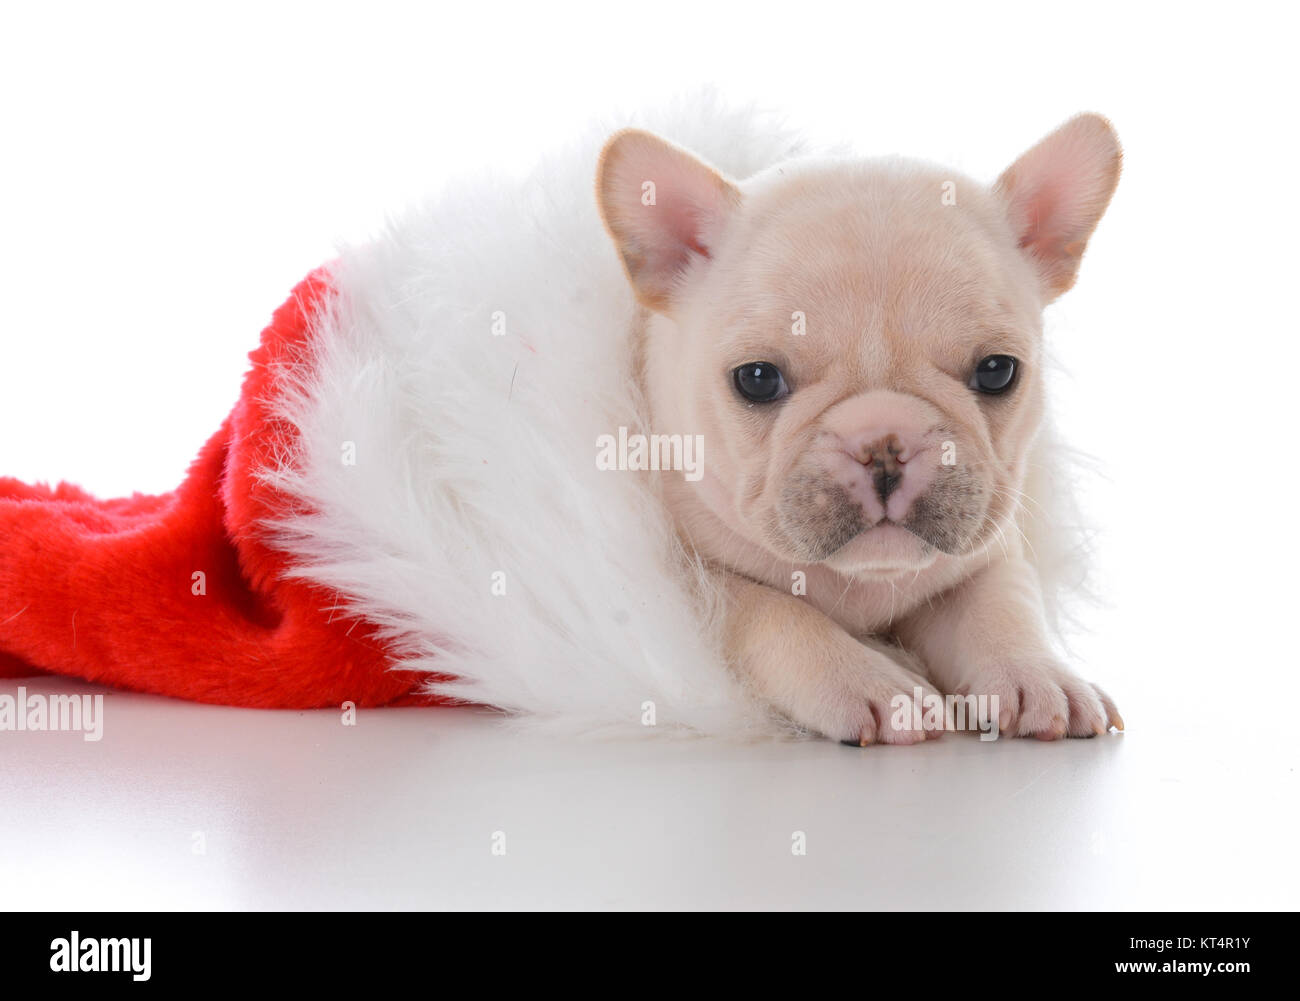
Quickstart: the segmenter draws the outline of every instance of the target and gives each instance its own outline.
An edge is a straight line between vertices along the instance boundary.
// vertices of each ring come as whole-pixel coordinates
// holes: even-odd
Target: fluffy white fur
[[[632,293],[600,221],[592,185],[600,145],[615,128],[636,123],[672,139],[740,179],[801,151],[799,141],[763,115],[691,102],[660,118],[610,122],[512,188],[485,184],[462,186],[392,224],[374,242],[345,249],[332,268],[338,294],[332,309],[319,320],[315,356],[288,372],[283,415],[300,430],[302,448],[268,479],[303,500],[312,513],[276,524],[280,542],[297,557],[301,574],[347,597],[351,611],[382,627],[402,666],[457,677],[433,686],[438,692],[514,712],[568,731],[677,732],[756,736],[787,730],[728,673],[721,656],[714,597],[682,557],[649,473],[597,471],[596,437],[624,427],[645,430],[631,372]],[[643,703],[655,703],[657,727],[642,727]],[[495,572],[505,574],[506,595],[491,594]],[[503,314],[506,335],[493,336],[494,314]],[[355,466],[341,461],[348,442],[355,443]]]
[[[731,677],[721,658],[713,597],[683,560],[649,473],[597,471],[596,436],[642,425],[631,372],[632,293],[597,213],[592,180],[601,144],[622,121],[600,129],[514,187],[465,185],[395,222],[374,242],[345,249],[331,269],[339,295],[318,324],[315,356],[288,373],[283,415],[301,432],[301,452],[268,477],[314,512],[275,525],[281,543],[298,558],[300,573],[346,596],[351,610],[383,628],[404,667],[457,676],[435,690],[576,730],[642,731],[643,703],[654,702],[658,730],[758,735],[782,729]],[[799,151],[793,137],[760,114],[723,110],[708,101],[643,123],[743,177]],[[491,593],[496,572],[505,574],[505,596]],[[346,442],[355,443],[355,466],[341,461]],[[492,334],[498,312],[508,333]]]

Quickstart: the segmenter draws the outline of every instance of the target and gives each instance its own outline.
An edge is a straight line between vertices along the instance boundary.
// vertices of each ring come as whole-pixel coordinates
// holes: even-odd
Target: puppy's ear
[[[626,130],[615,134],[604,146],[597,169],[596,190],[601,214],[620,254],[638,299],[651,309],[669,313],[679,280],[694,261],[711,257],[716,242],[741,200],[740,192],[717,171],[689,153],[646,131]]]
[[[1120,175],[1121,147],[1110,122],[1097,114],[1081,114],[1065,123],[1023,155],[1001,175],[993,188],[1006,204],[1009,219],[1023,251],[1033,260],[1041,277],[1045,300],[1049,302],[1073,286],[1086,244],[1111,199]]]

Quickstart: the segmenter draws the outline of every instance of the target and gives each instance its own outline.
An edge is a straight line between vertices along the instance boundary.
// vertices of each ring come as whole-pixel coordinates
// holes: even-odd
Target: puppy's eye
[[[986,394],[1001,394],[1010,389],[1014,382],[1018,364],[1016,359],[1007,355],[990,355],[980,360],[976,366],[969,383],[970,388]]]
[[[738,392],[748,400],[758,403],[772,402],[786,395],[789,391],[782,374],[776,366],[767,362],[755,362],[742,365],[733,370],[733,379]]]

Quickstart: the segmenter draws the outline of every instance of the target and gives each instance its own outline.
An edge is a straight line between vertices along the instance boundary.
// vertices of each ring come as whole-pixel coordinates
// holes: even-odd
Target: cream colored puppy
[[[785,164],[739,184],[650,132],[624,131],[610,138],[596,177],[601,210],[639,300],[639,373],[653,431],[700,434],[706,446],[703,478],[663,477],[665,497],[682,537],[718,574],[727,596],[728,657],[758,693],[795,722],[849,744],[908,743],[933,735],[945,722],[927,712],[920,727],[898,724],[896,713],[922,687],[924,703],[941,693],[996,696],[996,725],[1003,733],[1044,738],[1097,735],[1123,723],[1108,696],[1064,667],[1049,642],[1037,576],[1015,530],[1030,453],[1043,416],[1041,309],[1073,285],[1085,245],[1117,186],[1122,152],[1107,120],[1081,114],[1017,159],[991,189],[946,171],[901,161],[802,161]]]

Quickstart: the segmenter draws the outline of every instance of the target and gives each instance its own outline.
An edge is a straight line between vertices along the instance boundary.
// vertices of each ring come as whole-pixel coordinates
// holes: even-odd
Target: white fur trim
[[[656,130],[740,179],[800,151],[788,133],[756,113],[726,111],[705,99],[658,120],[628,121],[593,131],[584,144],[545,164],[521,184],[463,186],[390,225],[378,240],[344,250],[331,271],[338,295],[317,323],[313,356],[287,372],[282,414],[300,430],[301,451],[265,478],[303,501],[311,512],[276,523],[277,541],[295,557],[301,574],[344,596],[351,611],[382,628],[403,668],[455,675],[457,680],[433,686],[440,693],[502,708],[567,731],[778,733],[784,729],[729,674],[720,655],[715,598],[682,559],[649,473],[597,471],[596,436],[643,425],[630,371],[633,298],[596,209],[592,180],[600,146],[614,128],[631,123]],[[656,728],[641,725],[645,702],[655,703]],[[490,591],[497,571],[505,573],[505,596]],[[345,442],[355,443],[355,466],[341,461]],[[493,318],[500,313],[508,333],[493,336]]]

